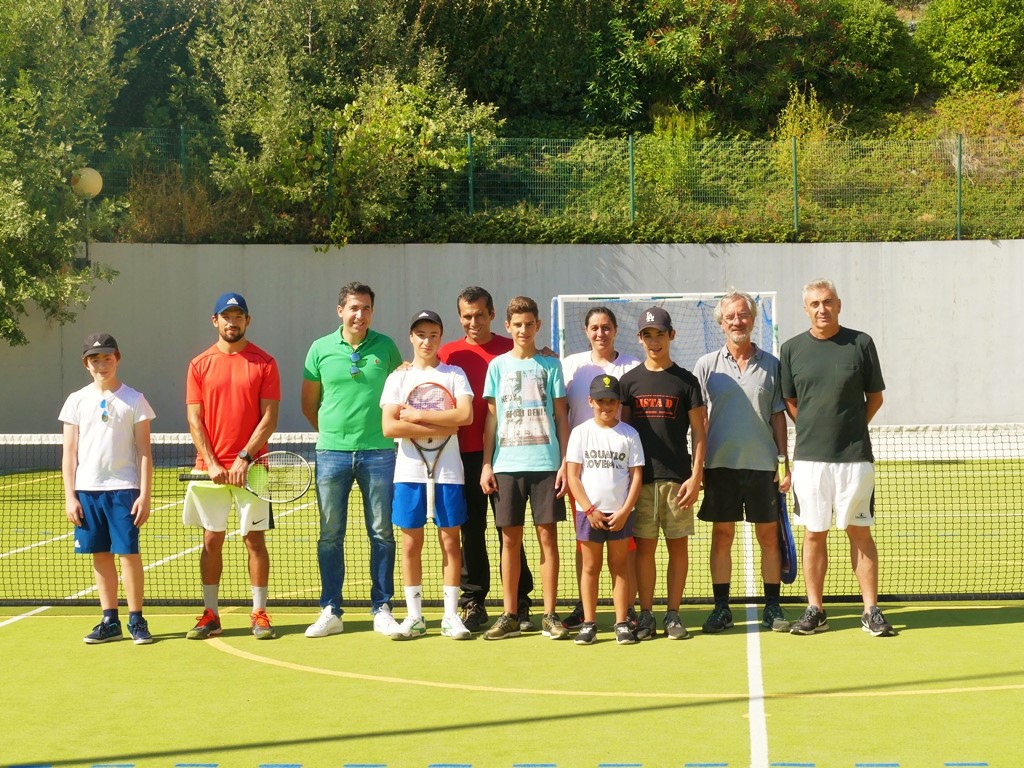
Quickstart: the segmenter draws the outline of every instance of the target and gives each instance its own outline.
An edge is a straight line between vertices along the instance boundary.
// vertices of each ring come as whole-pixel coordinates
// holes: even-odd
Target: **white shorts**
[[[833,509],[835,513],[835,525],[840,530],[844,530],[849,526],[874,526],[874,483],[875,471],[872,462],[827,462],[795,460],[792,467],[792,486],[796,502],[794,522],[813,532],[825,532],[831,528]]]
[[[209,531],[222,532],[227,530],[229,514],[233,504],[237,507],[239,518],[239,530],[243,536],[252,531],[266,531],[274,527],[271,507],[270,503],[259,498],[246,489],[231,485],[221,485],[208,481],[194,481],[189,483],[184,500],[182,519],[184,525],[200,526]]]

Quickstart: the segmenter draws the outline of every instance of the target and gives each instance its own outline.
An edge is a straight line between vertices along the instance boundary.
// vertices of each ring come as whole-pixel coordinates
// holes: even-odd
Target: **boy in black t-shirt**
[[[638,640],[652,639],[657,631],[652,609],[656,577],[655,560],[659,531],[664,531],[669,557],[666,576],[667,610],[664,619],[664,632],[671,639],[683,639],[689,635],[678,614],[688,568],[688,536],[694,532],[693,507],[701,487],[704,466],[706,411],[698,379],[671,360],[671,342],[675,336],[670,315],[661,307],[651,307],[640,316],[638,338],[646,354],[645,362],[623,375],[620,382],[623,396],[622,418],[638,430],[646,457],[641,494],[634,515],[634,534],[637,545],[637,579],[641,610],[637,627]],[[687,450],[687,430],[691,432],[693,456]]]

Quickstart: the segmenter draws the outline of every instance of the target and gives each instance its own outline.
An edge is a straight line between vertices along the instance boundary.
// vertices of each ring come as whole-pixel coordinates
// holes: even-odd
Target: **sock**
[[[444,585],[444,612],[446,616],[455,616],[458,612],[458,604],[460,589],[458,585],[452,586]]]
[[[766,600],[766,605],[778,605],[780,602],[781,583],[772,583],[764,582],[764,592]]]
[[[204,607],[217,615],[218,612],[219,584],[205,585],[202,585]]]
[[[730,593],[730,582],[724,583],[713,583],[713,592],[715,604],[718,607],[726,607],[729,605]]]
[[[129,625],[133,625],[142,620],[143,620],[143,615],[142,611],[129,611]]]
[[[258,587],[254,586],[251,588],[253,601],[253,612],[261,611],[265,611],[267,602],[268,587]]]
[[[118,608],[112,609],[105,609],[102,611],[104,623],[115,623],[119,621],[118,612]]]
[[[414,619],[422,617],[422,588],[420,584],[415,586],[407,586],[404,588],[407,606],[408,617]]]

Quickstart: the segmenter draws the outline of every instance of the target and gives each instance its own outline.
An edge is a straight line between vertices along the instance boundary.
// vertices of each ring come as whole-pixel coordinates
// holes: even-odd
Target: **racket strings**
[[[256,460],[248,471],[247,485],[257,495],[272,501],[290,500],[302,495],[310,486],[310,470],[308,464],[298,456],[277,453],[273,453]]]

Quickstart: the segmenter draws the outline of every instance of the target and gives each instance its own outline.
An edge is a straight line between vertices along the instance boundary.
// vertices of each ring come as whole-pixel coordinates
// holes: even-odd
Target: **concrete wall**
[[[373,286],[378,296],[373,327],[394,337],[405,352],[408,319],[414,310],[429,306],[442,312],[450,339],[459,334],[454,298],[465,285],[481,284],[493,293],[500,311],[512,294],[532,295],[546,314],[552,296],[559,293],[715,292],[729,287],[778,292],[777,313],[781,341],[807,328],[799,290],[808,279],[832,277],[843,301],[842,324],[870,332],[878,345],[887,386],[885,403],[876,424],[1024,422],[1024,358],[1015,352],[1016,337],[999,342],[1005,357],[993,358],[992,312],[1001,337],[1016,333],[1016,295],[1024,284],[1024,241],[871,243],[867,244],[573,246],[463,245],[353,246],[321,253],[307,246],[199,246],[92,244],[91,257],[121,272],[112,285],[99,285],[75,324],[61,328],[32,315],[24,322],[31,344],[20,348],[0,347],[4,392],[0,402],[0,433],[58,432],[57,412],[67,394],[89,382],[80,360],[81,342],[90,331],[112,332],[123,348],[122,379],[146,393],[158,414],[155,432],[185,431],[184,380],[187,361],[216,339],[210,317],[215,296],[232,289],[246,295],[253,318],[248,337],[278,358],[284,387],[280,431],[308,430],[297,404],[303,360],[311,339],[337,328],[337,288],[357,278]],[[634,344],[630,333],[622,334],[620,348]],[[997,301],[997,288],[1010,291],[1010,297]]]

